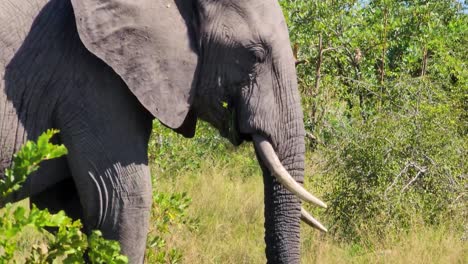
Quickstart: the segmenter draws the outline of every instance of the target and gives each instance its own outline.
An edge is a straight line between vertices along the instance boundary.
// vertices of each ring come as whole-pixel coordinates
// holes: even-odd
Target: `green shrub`
[[[213,128],[207,123],[200,121],[198,124],[196,134],[193,139],[187,139],[160,124],[157,120],[153,126],[153,132],[149,146],[149,156],[152,166],[153,174],[159,177],[172,177],[193,171],[199,169],[202,162],[215,160],[226,164],[234,159],[242,171],[238,175],[253,175],[258,169],[258,165],[254,157],[253,148],[250,144],[244,144],[239,147],[235,147],[224,138],[219,135],[218,131]],[[154,185],[157,189],[157,180]]]
[[[420,222],[430,225],[447,224],[461,229],[468,216],[466,189],[468,185],[467,172],[467,82],[468,78],[466,46],[468,42],[468,16],[459,0],[406,1],[372,1],[338,0],[311,1],[281,0],[290,30],[294,50],[300,63],[297,68],[305,115],[305,124],[311,142],[308,156],[318,161],[312,173],[318,176],[314,182],[329,201],[329,211],[312,210],[330,227],[330,233],[341,240],[365,241],[372,236],[385,239],[385,235],[392,232],[406,232]]]
[[[153,125],[153,131],[149,146],[149,157],[154,169],[157,174],[174,174],[181,171],[192,170],[198,169],[202,160],[210,157],[214,153],[218,153],[221,157],[226,156],[226,152],[229,147],[226,140],[219,136],[216,131],[204,122],[199,122],[195,138],[191,139],[187,139],[180,135],[165,127],[160,122],[155,121]]]
[[[322,147],[321,152],[326,154],[328,173],[331,187],[326,195],[331,202],[328,213],[335,232],[339,233],[341,237],[349,239],[358,239],[365,230],[383,235],[391,230],[405,230],[410,228],[415,215],[428,224],[439,224],[451,219],[457,221],[464,209],[463,194],[468,183],[466,177],[466,139],[457,133],[458,127],[454,121],[458,118],[456,112],[446,105],[421,102],[417,108],[407,113],[384,112],[373,116],[365,122],[357,122],[336,127],[340,137],[326,147]]]
[[[88,253],[89,260],[93,263],[128,263],[127,257],[120,255],[120,246],[117,242],[103,239],[100,231],[93,231],[89,238],[81,232],[82,224],[78,221],[74,221],[62,211],[56,214],[51,214],[46,210],[40,210],[34,206],[29,210],[20,206],[15,208],[12,204],[7,204],[5,209],[0,214],[0,263],[8,263],[20,261],[16,255],[18,242],[17,237],[26,230],[31,228],[42,236],[42,242],[33,246],[21,262],[28,263],[50,263],[59,258],[65,263],[82,263],[84,254]],[[63,145],[55,145],[50,143],[51,138],[59,131],[49,130],[38,138],[37,142],[28,141],[14,157],[11,169],[7,169],[5,179],[0,180],[0,198],[4,199],[14,191],[19,190],[29,174],[37,170],[41,161],[59,157],[68,153]],[[57,232],[52,235],[45,229],[51,227],[58,228]]]
[[[179,193],[169,194],[157,192],[153,192],[153,207],[151,213],[151,223],[155,223],[151,227],[149,233],[147,247],[147,254],[146,258],[148,263],[179,263],[183,257],[183,253],[180,249],[168,247],[165,238],[171,235],[174,229],[179,229],[183,226],[190,231],[196,231],[198,227],[198,220],[191,218],[187,215],[187,209],[191,203],[191,200],[186,193]]]

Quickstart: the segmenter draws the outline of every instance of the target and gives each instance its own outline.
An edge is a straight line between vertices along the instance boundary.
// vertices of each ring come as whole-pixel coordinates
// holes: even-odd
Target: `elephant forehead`
[[[241,1],[245,2],[242,6],[244,11],[243,13],[246,20],[252,31],[256,33],[266,40],[274,39],[278,34],[284,33],[287,29],[283,13],[277,1],[267,0],[261,0],[259,1]]]
[[[241,40],[251,40],[259,37],[264,41],[274,41],[278,36],[287,35],[287,28],[283,14],[277,1],[268,0],[252,1],[244,1],[228,1],[214,2],[215,8],[208,8],[211,11],[210,18],[218,17],[210,20],[212,21],[210,29],[215,28],[223,34],[230,39],[232,35]],[[219,27],[219,23],[224,26]]]

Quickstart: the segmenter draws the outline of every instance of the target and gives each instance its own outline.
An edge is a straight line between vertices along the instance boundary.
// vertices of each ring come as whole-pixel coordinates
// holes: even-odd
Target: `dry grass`
[[[189,209],[190,217],[199,219],[199,227],[197,231],[191,232],[185,229],[176,230],[167,239],[169,248],[178,247],[183,253],[183,263],[197,264],[222,263],[265,263],[263,233],[263,184],[259,170],[243,169],[242,158],[235,156],[228,162],[213,162],[209,160],[203,163],[200,169],[194,172],[181,172],[174,176],[158,179],[156,189],[165,192],[187,192],[193,201]],[[468,263],[468,246],[461,233],[447,228],[419,225],[417,221],[412,230],[405,234],[389,234],[386,239],[370,238],[371,248],[355,244],[338,243],[331,235],[324,235],[304,225],[302,227],[302,263],[336,264],[361,263],[419,264],[434,263]],[[41,238],[32,232],[26,231],[18,240],[20,251],[27,251]],[[316,188],[308,184],[310,190]],[[20,259],[25,256],[19,252]],[[23,201],[21,205],[26,205],[27,201]]]
[[[178,192],[187,191],[193,201],[189,211],[191,216],[200,220],[199,231],[191,233],[183,230],[172,235],[168,242],[172,246],[182,248],[185,263],[261,263],[265,262],[263,251],[263,207],[262,198],[263,192],[261,175],[243,178],[232,174],[233,170],[227,167],[205,165],[197,172],[188,176],[178,176],[172,180],[159,180],[160,191],[169,192]]]
[[[192,217],[198,218],[200,222],[199,230],[195,232],[180,230],[172,234],[168,241],[170,247],[177,247],[182,250],[184,256],[183,263],[265,263],[263,233],[263,188],[262,177],[258,171],[251,175],[239,175],[236,163],[230,163],[223,165],[217,164],[210,161],[203,164],[201,169],[187,175],[178,175],[170,179],[159,179],[157,188],[162,191],[169,192],[181,192],[186,191],[193,200],[189,212]],[[382,242],[380,238],[375,238],[371,248],[365,248],[356,244],[343,244],[336,241],[329,235],[323,235],[303,224],[302,229],[302,263],[437,263],[468,263],[468,250],[467,243],[461,239],[462,235],[449,229],[420,226],[403,235],[391,234]]]
[[[459,235],[455,234],[448,230],[442,228],[436,229],[428,227],[421,227],[413,230],[408,234],[397,237],[393,235],[383,241],[374,242],[372,249],[364,248],[355,244],[342,244],[335,242],[329,238],[315,238],[314,242],[311,242],[311,237],[313,240],[314,235],[308,236],[309,232],[305,232],[303,242],[303,263],[386,263],[404,264],[409,263],[413,264],[440,263],[468,263],[468,248],[466,243],[461,240]]]

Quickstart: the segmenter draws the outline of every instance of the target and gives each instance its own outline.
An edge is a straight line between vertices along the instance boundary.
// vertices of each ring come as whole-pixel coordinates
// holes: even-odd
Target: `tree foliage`
[[[324,191],[331,204],[324,216],[332,227],[331,231],[341,239],[358,240],[368,231],[383,235],[391,229],[402,230],[409,228],[415,216],[420,217],[424,223],[435,224],[466,219],[467,157],[467,78],[468,17],[462,3],[452,0],[424,0],[410,1],[388,0],[316,0],[306,1],[282,0],[282,4],[289,24],[294,51],[297,57],[299,78],[305,112],[305,121],[312,149],[327,164],[317,173],[319,180],[328,186]]]

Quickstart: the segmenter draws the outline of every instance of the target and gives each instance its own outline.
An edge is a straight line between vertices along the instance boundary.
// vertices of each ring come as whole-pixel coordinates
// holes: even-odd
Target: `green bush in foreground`
[[[15,255],[17,248],[17,237],[25,230],[31,228],[40,233],[44,238],[43,242],[33,246],[31,250],[21,262],[28,263],[50,263],[59,258],[65,263],[82,263],[86,252],[91,263],[128,263],[127,257],[120,255],[120,246],[117,242],[103,239],[100,231],[95,231],[88,237],[81,231],[82,225],[79,221],[74,221],[62,211],[54,215],[45,210],[40,210],[33,206],[30,211],[22,207],[16,207],[7,203],[5,210],[0,213],[0,264],[6,263],[19,262],[19,257]],[[39,169],[39,163],[45,160],[57,158],[68,153],[64,145],[55,145],[50,143],[51,138],[59,131],[49,130],[38,138],[37,142],[28,141],[14,157],[11,169],[7,169],[5,179],[0,180],[0,199],[4,199],[13,192],[20,189],[22,184],[26,179],[28,175]],[[53,236],[44,228],[58,228],[57,232]]]

